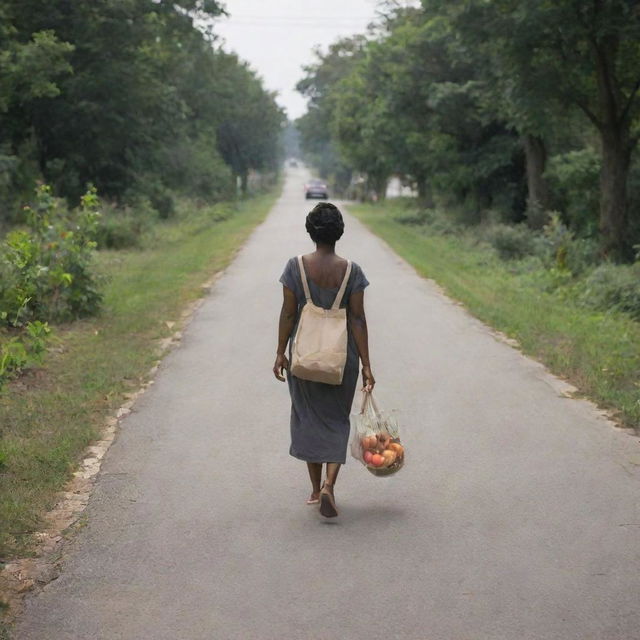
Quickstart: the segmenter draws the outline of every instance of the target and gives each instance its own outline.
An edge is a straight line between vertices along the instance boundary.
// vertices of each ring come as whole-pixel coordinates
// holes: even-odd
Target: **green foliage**
[[[15,388],[9,386],[0,396],[0,450],[4,455],[4,465],[0,470],[0,558],[22,557],[30,549],[34,531],[41,531],[41,517],[52,505],[67,481],[86,447],[99,436],[105,418],[121,405],[126,394],[138,388],[158,358],[158,341],[176,331],[167,327],[174,321],[179,324],[182,310],[202,295],[202,283],[227,266],[252,229],[264,219],[278,196],[273,189],[268,195],[227,206],[202,207],[180,199],[174,219],[153,226],[154,244],[147,243],[138,251],[100,252],[95,256],[100,271],[106,275],[104,288],[106,312],[66,328],[55,338],[60,347],[49,351],[37,379]],[[234,213],[223,222],[204,224],[204,218],[224,214],[225,210]]]
[[[260,80],[248,66],[239,62],[237,57],[225,54],[224,63],[230,82],[221,88],[227,104],[227,109],[220,119],[216,134],[220,153],[235,177],[240,178],[243,194],[247,193],[249,170],[275,170],[282,157],[280,133],[285,123],[284,114],[275,102],[274,95],[264,91]]]
[[[279,140],[284,117],[272,94],[265,90],[260,79],[237,57],[214,45],[213,18],[223,12],[221,3],[210,0],[179,0],[175,2],[152,2],[148,0],[69,2],[62,0],[0,0],[0,224],[15,221],[9,213],[16,201],[26,200],[39,178],[52,185],[54,192],[76,205],[88,183],[94,183],[102,195],[121,205],[134,204],[138,198],[147,198],[163,220],[174,214],[176,196],[186,194],[211,201],[235,195],[234,174],[246,181],[249,171],[276,171],[280,158]]]
[[[343,156],[337,142],[331,132],[333,118],[336,88],[341,79],[347,76],[350,70],[362,55],[362,49],[365,39],[362,35],[352,38],[341,39],[329,46],[328,52],[323,54],[317,49],[315,63],[304,67],[305,76],[297,85],[297,89],[309,99],[308,112],[296,121],[296,125],[300,133],[300,144],[307,161],[318,169],[322,176],[331,180],[339,191],[344,192],[348,187],[354,170]]]
[[[524,222],[538,232],[548,220],[548,210],[559,210],[563,221],[579,239],[597,238],[601,255],[623,260],[632,259],[631,245],[640,241],[640,172],[634,155],[640,131],[640,15],[633,3],[617,0],[587,3],[564,1],[524,3],[514,0],[422,0],[421,7],[405,8],[399,3],[385,3],[378,24],[365,35],[338,41],[307,68],[298,88],[309,100],[309,111],[299,122],[303,150],[325,175],[332,173],[331,164],[380,193],[388,176],[394,174],[414,185],[424,206],[445,208],[466,224],[485,224],[490,212],[497,212],[502,222]],[[494,235],[504,254],[528,254],[526,230],[496,229]],[[592,246],[586,241],[580,249],[586,257]]]
[[[37,188],[35,203],[24,208],[29,229],[17,229],[8,234],[0,251],[0,318],[6,326],[20,327],[31,321],[64,321],[95,313],[100,306],[101,296],[97,288],[96,278],[92,271],[92,259],[95,246],[94,238],[99,218],[99,200],[93,187],[82,197],[80,207],[70,214],[53,195],[49,186],[43,185]]]
[[[491,326],[517,339],[523,351],[545,363],[551,371],[573,382],[581,391],[604,407],[615,409],[617,416],[629,426],[640,426],[640,388],[637,383],[640,366],[640,324],[628,313],[621,313],[618,308],[604,306],[595,311],[583,298],[585,277],[576,277],[567,269],[545,268],[538,256],[530,256],[522,260],[503,262],[477,240],[478,227],[443,237],[432,233],[419,233],[415,226],[409,227],[398,223],[397,216],[409,214],[403,203],[389,201],[382,206],[356,205],[349,210],[374,230],[423,275],[436,281],[452,297],[463,302],[469,311]],[[640,273],[626,265],[608,265],[612,274],[610,281],[623,280],[629,286],[623,299],[634,300],[633,287],[640,283]]]
[[[438,209],[416,208],[415,200],[408,199],[403,202],[404,208],[403,212],[394,216],[394,219],[400,224],[419,228],[423,232],[428,234],[443,235],[451,235],[460,234],[462,230],[460,224],[450,215],[443,211]]]
[[[521,259],[534,253],[535,249],[534,237],[529,229],[523,225],[513,225],[497,224],[490,227],[486,234],[487,239],[495,249],[501,259],[508,260]]]
[[[573,230],[582,235],[594,235],[597,229],[599,200],[599,175],[601,167],[601,160],[599,154],[593,149],[588,147],[583,149],[555,155],[551,158],[546,171],[546,175],[553,190],[556,208],[564,212],[564,216]]]
[[[544,227],[542,235],[538,237],[536,243],[537,249],[536,253],[542,258],[548,267],[562,271],[567,271],[574,275],[582,274],[594,266],[598,261],[598,242],[590,238],[576,238],[576,234],[563,222],[558,212],[549,212],[549,221]]]
[[[47,340],[51,332],[48,324],[37,320],[26,324],[23,333],[3,339],[0,335],[0,390],[7,381],[27,368],[40,364],[45,353]]]
[[[637,320],[640,320],[640,263],[629,265],[617,265],[606,263],[595,268],[586,280],[582,300],[590,306],[605,311],[614,309],[628,313]]]
[[[143,235],[151,226],[155,218],[152,212],[143,209],[134,211],[129,208],[119,210],[114,208],[103,210],[95,234],[95,241],[98,249],[118,249],[131,248],[140,246]]]

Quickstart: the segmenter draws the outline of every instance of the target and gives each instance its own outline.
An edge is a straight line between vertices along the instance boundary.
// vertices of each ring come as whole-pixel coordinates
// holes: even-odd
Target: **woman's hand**
[[[363,391],[367,392],[371,392],[376,384],[375,379],[371,371],[370,366],[363,366],[362,370],[363,384]]]
[[[284,370],[289,370],[289,361],[287,357],[283,354],[278,354],[276,357],[275,363],[273,368],[273,372],[276,378],[281,381],[285,381]]]

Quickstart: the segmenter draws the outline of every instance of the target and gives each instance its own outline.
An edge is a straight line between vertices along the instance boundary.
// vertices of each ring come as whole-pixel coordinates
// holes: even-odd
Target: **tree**
[[[558,112],[550,114],[551,103],[547,90],[547,84],[539,74],[533,79],[530,65],[531,55],[519,31],[530,28],[529,23],[520,21],[516,12],[505,11],[503,6],[481,0],[471,0],[467,2],[445,2],[428,1],[424,3],[425,11],[446,17],[452,32],[449,45],[451,58],[464,60],[467,66],[473,66],[480,111],[489,119],[499,119],[519,135],[526,163],[527,195],[527,217],[531,227],[540,228],[545,221],[544,212],[550,207],[550,192],[544,176],[547,159],[547,139],[553,135],[553,125],[560,117]]]
[[[629,209],[627,199],[627,183],[632,153],[637,144],[638,137],[633,128],[640,112],[640,9],[637,3],[630,0],[594,0],[590,2],[579,2],[575,0],[558,0],[524,4],[515,0],[497,0],[492,4],[495,12],[508,17],[509,33],[501,39],[506,49],[506,59],[511,61],[510,76],[516,78],[529,104],[542,100],[579,109],[598,132],[601,146],[602,164],[600,179],[600,215],[599,228],[603,255],[621,259],[632,258],[629,233]]]
[[[0,1],[0,121],[1,125],[0,144],[0,221],[9,217],[15,197],[31,191],[32,185],[20,167],[30,160],[19,153],[32,134],[27,115],[42,98],[51,98],[60,95],[59,80],[72,71],[69,58],[74,46],[60,40],[52,30],[42,30],[29,33],[27,37],[19,32],[13,23],[9,5]]]
[[[353,66],[350,73],[337,83],[335,89],[334,108],[329,128],[335,137],[342,156],[346,158],[354,169],[366,175],[369,189],[374,192],[379,199],[384,199],[388,180],[393,171],[393,146],[398,137],[392,125],[390,114],[385,96],[376,91],[376,83],[372,79],[371,58],[367,54]]]
[[[263,90],[261,82],[249,67],[239,63],[236,55],[220,54],[226,56],[227,67],[226,82],[221,92],[226,106],[223,116],[218,127],[218,145],[223,157],[241,183],[243,194],[247,191],[248,174],[250,169],[266,169],[275,170],[281,157],[280,142],[281,131],[286,121],[284,113],[276,103],[274,95]]]
[[[340,152],[330,131],[331,123],[335,107],[334,94],[337,83],[346,75],[351,67],[362,54],[363,45],[367,41],[363,35],[339,40],[331,45],[325,55],[319,48],[315,50],[316,62],[303,68],[306,76],[296,84],[297,90],[308,99],[308,111],[295,123],[300,132],[302,150],[310,162],[319,169],[321,175],[326,178],[330,177],[334,180],[339,191],[346,188],[350,182],[352,169]]]
[[[265,90],[260,80],[237,58],[216,47],[213,19],[223,12],[222,4],[213,0],[93,0],[87,3],[63,0],[0,0],[0,17],[5,17],[0,35],[0,88],[6,89],[0,102],[0,153],[11,159],[33,157],[36,171],[56,188],[74,204],[91,181],[104,196],[121,203],[146,195],[157,209],[170,210],[171,191],[181,191],[204,197],[221,197],[233,187],[232,170],[245,178],[249,169],[273,168],[277,164],[282,115],[272,95]],[[38,177],[33,171],[25,183]]]

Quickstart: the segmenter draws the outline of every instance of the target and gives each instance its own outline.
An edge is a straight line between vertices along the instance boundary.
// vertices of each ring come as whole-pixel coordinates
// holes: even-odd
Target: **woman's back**
[[[335,289],[339,288],[345,275],[348,262],[347,260],[335,254],[324,254],[319,252],[303,255],[303,261],[307,277],[315,284],[319,287],[326,289]]]

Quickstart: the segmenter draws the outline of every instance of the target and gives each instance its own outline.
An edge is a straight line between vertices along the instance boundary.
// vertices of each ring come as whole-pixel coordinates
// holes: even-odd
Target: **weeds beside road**
[[[604,408],[609,409],[626,426],[640,429],[640,323],[629,313],[613,308],[605,311],[595,309],[585,302],[585,278],[573,277],[568,270],[546,269],[526,255],[520,260],[501,260],[491,244],[478,236],[478,229],[438,228],[438,220],[421,219],[413,205],[399,200],[374,205],[352,205],[348,209],[384,240],[421,274],[434,280],[452,297],[460,301],[479,319],[518,341],[525,353],[541,361],[554,373],[570,381],[583,393]]]
[[[224,268],[254,227],[262,221],[275,201],[275,192],[232,205],[198,208],[185,204],[175,219],[152,226],[140,248],[97,253],[98,271],[106,276],[103,311],[99,316],[56,327],[53,344],[41,368],[32,370],[5,387],[0,395],[0,560],[28,552],[33,533],[40,527],[42,516],[69,477],[85,447],[99,435],[106,416],[122,403],[125,393],[138,389],[158,356],[158,341],[172,334],[185,306],[203,294],[202,284],[211,275]]]

